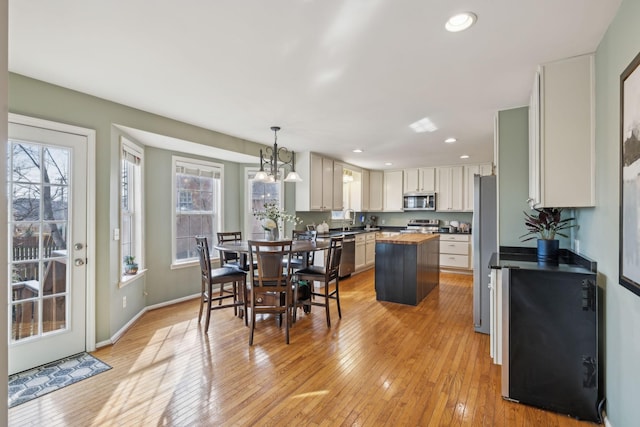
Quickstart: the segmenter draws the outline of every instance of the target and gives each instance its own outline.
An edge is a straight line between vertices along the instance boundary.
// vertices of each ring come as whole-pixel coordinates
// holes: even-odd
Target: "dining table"
[[[330,246],[330,239],[324,239],[315,241],[305,240],[291,240],[291,253],[307,253],[315,251],[321,251],[328,250]],[[221,251],[225,251],[239,253],[242,265],[247,264],[247,258],[249,251],[249,242],[245,240],[240,241],[231,241],[214,245],[214,249]],[[310,312],[310,302],[302,304],[305,312]],[[296,280],[294,290],[294,299],[297,300],[298,290],[298,284]],[[303,268],[307,268],[306,262],[309,257],[305,256],[303,258]],[[265,239],[254,239],[254,241],[268,241]],[[295,324],[296,316],[294,312],[293,320]]]

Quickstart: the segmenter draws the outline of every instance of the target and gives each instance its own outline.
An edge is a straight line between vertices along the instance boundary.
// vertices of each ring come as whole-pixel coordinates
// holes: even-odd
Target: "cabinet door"
[[[323,171],[324,163],[324,159],[320,156],[313,154],[310,155],[310,179],[309,185],[310,191],[309,198],[310,204],[309,208],[312,210],[322,210],[324,205],[323,202],[323,189],[324,169]]]
[[[472,211],[474,202],[474,176],[480,173],[480,169],[479,165],[465,165],[464,168],[464,180],[463,211]]]
[[[330,188],[331,198],[331,203],[327,205],[329,210],[344,210],[343,197],[343,165],[337,162],[331,161],[332,165],[332,179]]]
[[[363,211],[370,211],[370,176],[368,170],[362,169],[361,194],[362,198],[361,201],[362,205],[361,207]]]
[[[403,201],[402,197],[403,179],[403,171],[390,171],[384,173],[384,191],[383,195],[384,203],[384,211],[402,211]]]
[[[411,169],[405,169],[403,172],[404,181],[403,182],[403,190],[406,194],[406,192],[415,192],[420,191],[419,169],[415,168]]]
[[[357,241],[355,247],[355,270],[358,271],[365,267],[366,263],[366,246],[364,241],[360,242]]]
[[[333,160],[324,158],[322,158],[322,181],[321,200],[322,198],[321,207],[322,210],[330,210],[333,205],[333,191],[334,177]]]
[[[437,174],[438,181],[437,210],[444,211],[462,211],[463,199],[463,166],[439,167]]]
[[[383,211],[383,172],[379,171],[370,171],[369,179],[370,191],[370,200],[369,198],[370,206],[370,211]]]
[[[419,171],[419,179],[420,177],[419,185],[420,191],[427,192],[436,192],[436,168],[421,168]]]
[[[375,239],[367,239],[366,243],[365,244],[365,262],[367,266],[370,266],[375,264]]]

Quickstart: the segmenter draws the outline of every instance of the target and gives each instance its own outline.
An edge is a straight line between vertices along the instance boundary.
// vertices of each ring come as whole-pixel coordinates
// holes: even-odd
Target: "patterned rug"
[[[111,367],[87,353],[83,352],[36,368],[9,376],[8,386],[9,402],[9,408],[26,402],[110,369]]]

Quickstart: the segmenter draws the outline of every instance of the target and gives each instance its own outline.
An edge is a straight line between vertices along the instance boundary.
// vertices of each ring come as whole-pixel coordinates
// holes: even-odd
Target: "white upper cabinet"
[[[370,174],[369,170],[363,169],[361,172],[361,205],[362,211],[370,211]]]
[[[538,207],[578,207],[595,206],[595,104],[594,55],[584,55],[546,64],[540,66],[534,80],[534,87],[530,101],[529,170],[529,204]]]
[[[448,166],[437,168],[437,194],[436,199],[438,211],[463,211],[463,166]]]
[[[369,211],[378,212],[383,210],[383,176],[384,176],[382,171],[375,171],[371,170],[369,173]]]
[[[344,209],[352,209],[358,212],[363,211],[362,198],[362,172],[349,169],[350,170],[348,176],[352,179],[347,182],[343,182],[343,205]],[[347,168],[345,166],[345,173],[347,172]]]
[[[296,190],[296,211],[318,211],[343,210],[343,183],[342,178],[343,172],[343,168],[342,164],[314,153],[308,152],[296,153],[296,169],[303,181],[295,184]]]
[[[383,196],[384,202],[383,211],[403,211],[403,173],[402,169],[397,171],[384,171],[384,187]]]
[[[419,168],[405,169],[403,172],[404,179],[403,184],[403,189],[404,193],[413,192],[434,192],[436,187],[435,185],[436,181],[435,177],[436,175],[436,167],[428,167],[426,168]]]
[[[474,165],[465,165],[463,172],[464,181],[463,186],[463,211],[473,211],[474,205],[474,176],[477,175],[486,176],[492,174],[493,170],[491,162],[486,164]]]

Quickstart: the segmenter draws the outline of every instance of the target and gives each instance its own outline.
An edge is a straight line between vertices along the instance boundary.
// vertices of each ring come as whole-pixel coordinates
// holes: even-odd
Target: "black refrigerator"
[[[495,175],[486,176],[474,175],[474,206],[472,226],[474,287],[473,292],[473,314],[475,331],[486,334],[490,333],[490,277],[489,261],[493,253],[498,251],[497,238],[497,180]]]
[[[600,291],[595,282],[595,273],[553,270],[534,270],[515,268],[503,268],[503,282],[509,284],[503,288],[503,344],[502,393],[505,398],[538,407],[562,413],[579,419],[600,422],[599,405],[602,399],[598,352],[599,296]]]

